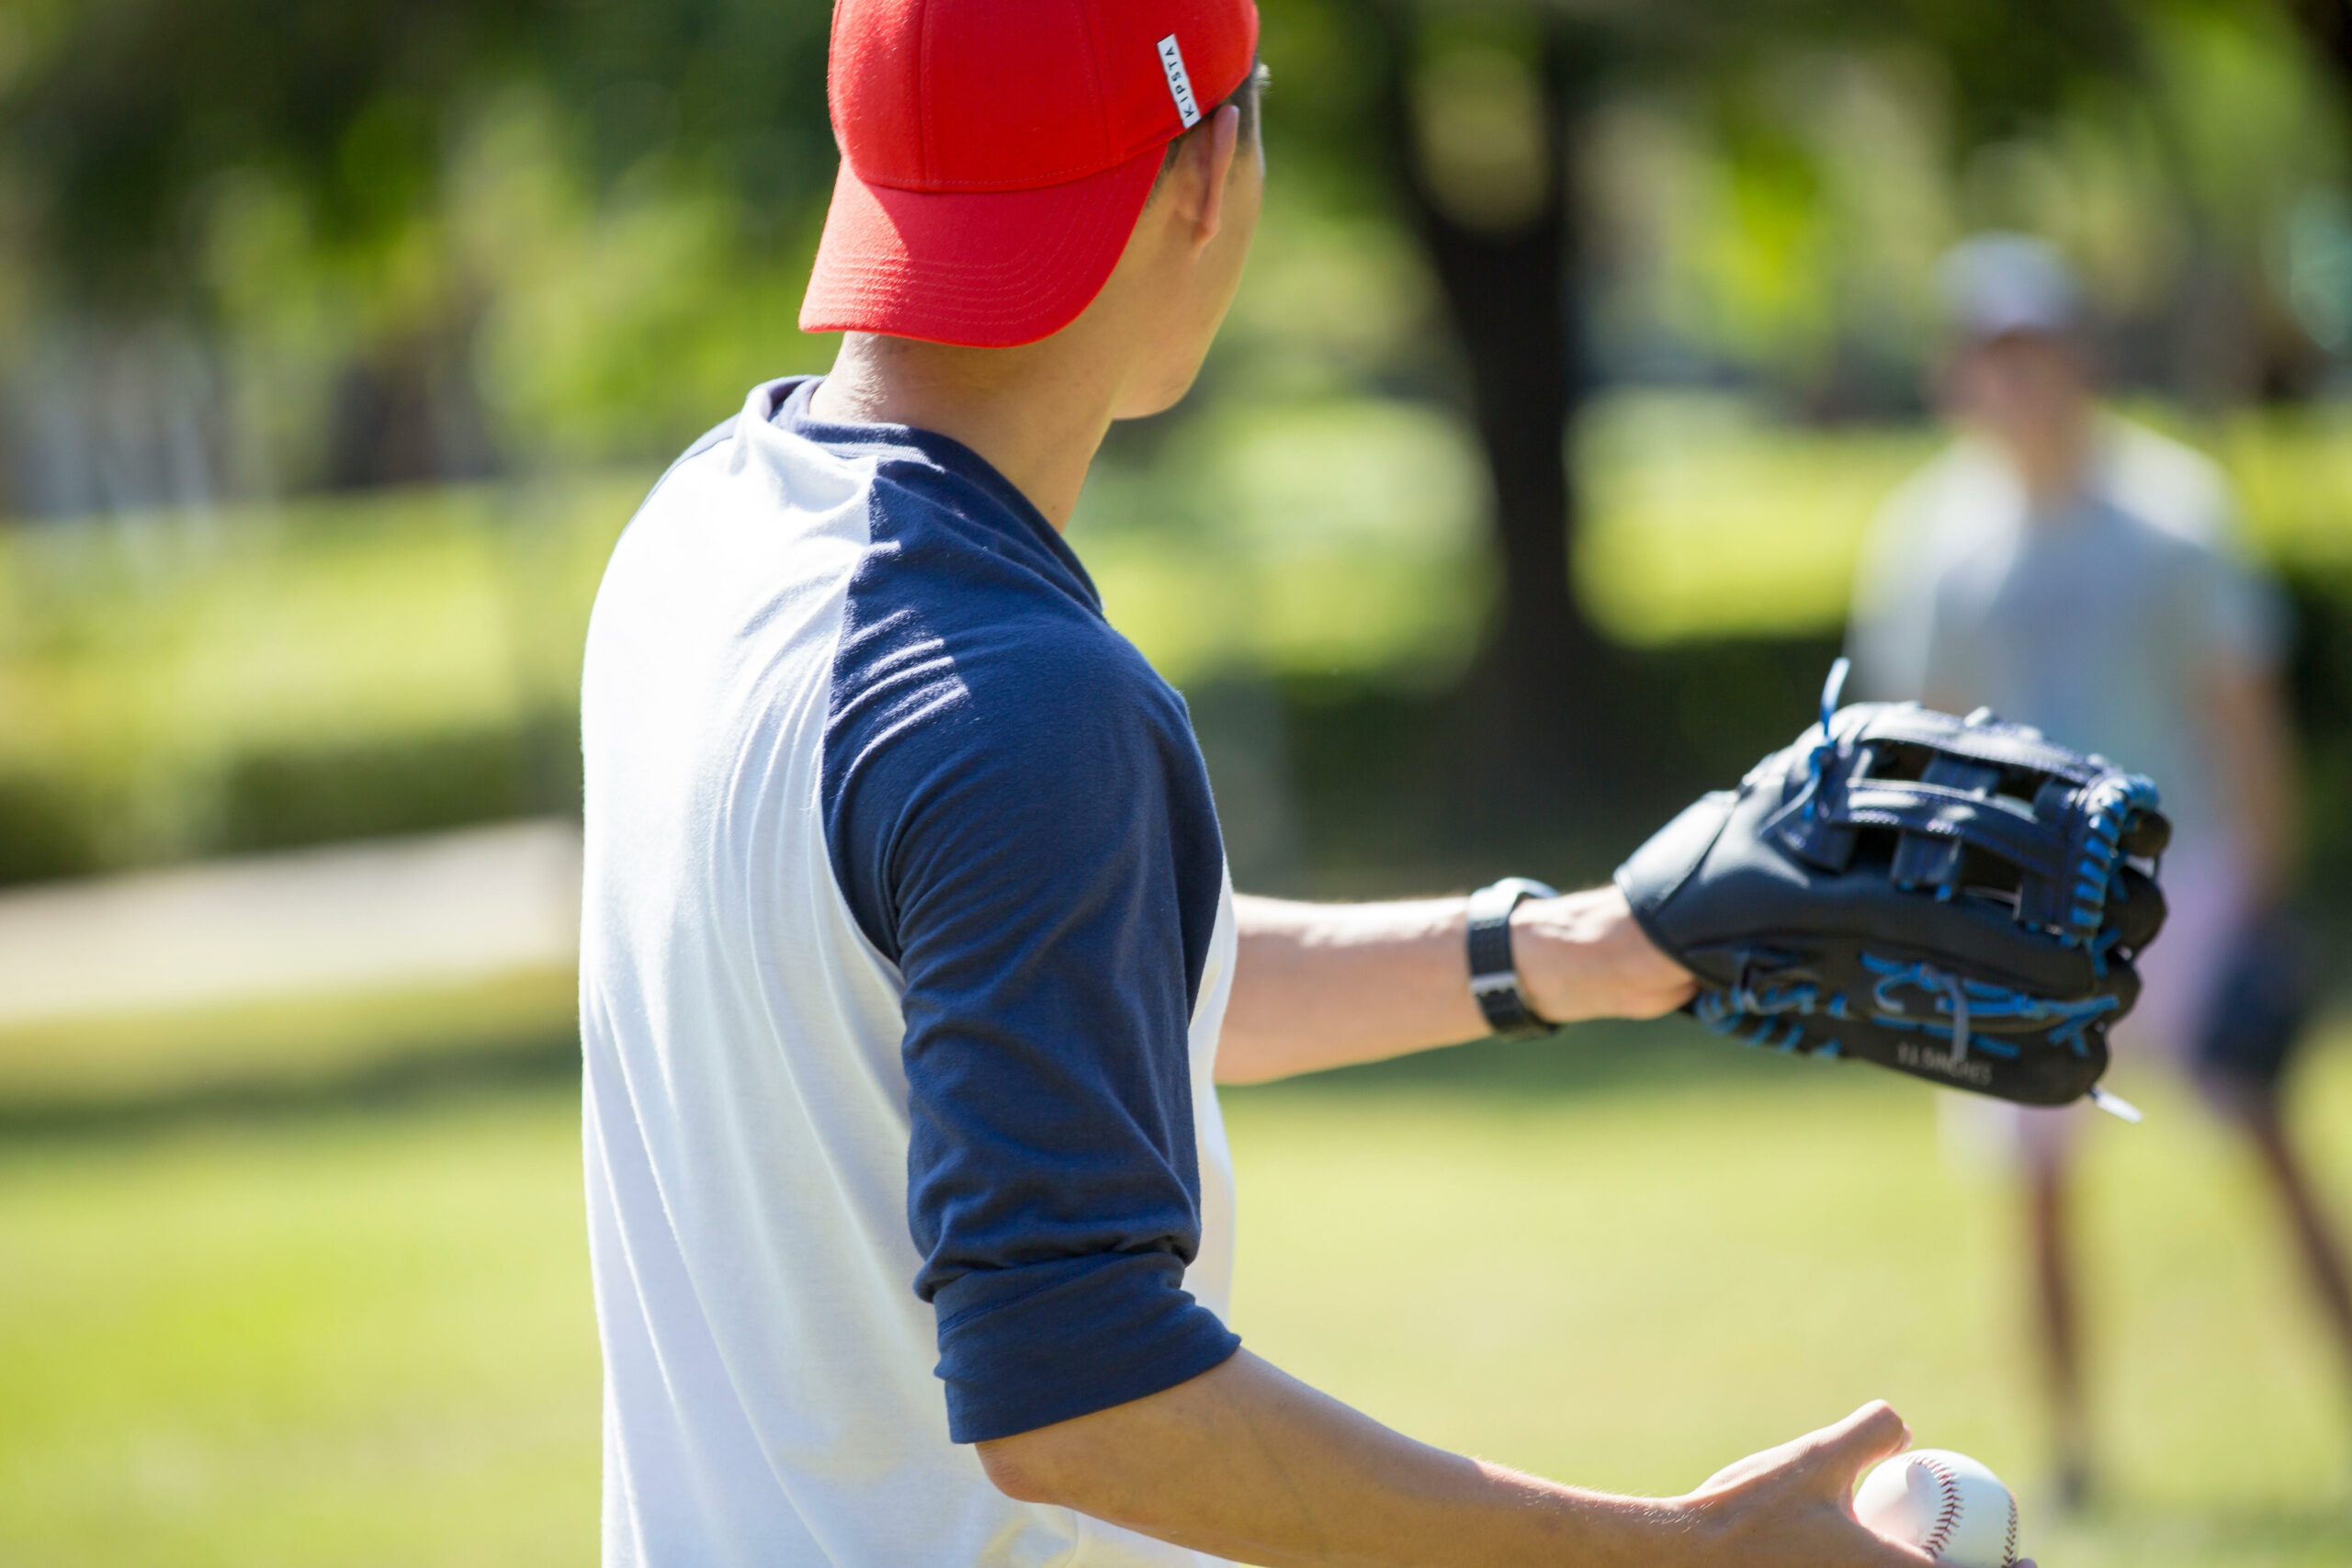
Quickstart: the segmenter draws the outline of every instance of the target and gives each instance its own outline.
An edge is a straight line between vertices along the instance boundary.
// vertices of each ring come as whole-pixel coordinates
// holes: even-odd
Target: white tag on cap
[[[1171,94],[1177,107],[1182,125],[1188,130],[1199,123],[1201,116],[1175,35],[1171,33],[1159,41],[1158,50]]]

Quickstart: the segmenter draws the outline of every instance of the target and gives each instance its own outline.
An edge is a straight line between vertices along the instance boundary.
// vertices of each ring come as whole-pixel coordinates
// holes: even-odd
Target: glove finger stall
[[[1615,877],[1642,929],[1703,983],[1690,1010],[1711,1027],[1753,1043],[1792,1052],[1854,1056],[1942,1084],[2031,1104],[2065,1104],[2092,1088],[2108,1063],[2106,1032],[2139,995],[2133,958],[2161,930],[2165,909],[2149,857],[2168,834],[2148,782],[1985,716],[1962,720],[1910,705],[1860,705],[1841,711],[1752,770],[1738,790],[1703,797],[1629,857]]]

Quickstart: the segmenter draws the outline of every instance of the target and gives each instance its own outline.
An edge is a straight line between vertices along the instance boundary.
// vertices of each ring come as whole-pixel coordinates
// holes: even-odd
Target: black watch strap
[[[1522,993],[1513,960],[1510,919],[1518,904],[1528,897],[1556,897],[1555,889],[1529,878],[1505,878],[1472,894],[1468,901],[1467,945],[1471,992],[1494,1034],[1507,1039],[1527,1038],[1548,1033],[1557,1027],[1533,1012]]]

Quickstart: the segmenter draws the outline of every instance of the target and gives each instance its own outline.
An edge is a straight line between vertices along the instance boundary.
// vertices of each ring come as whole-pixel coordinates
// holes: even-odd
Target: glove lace
[[[1804,814],[1808,821],[1815,815],[1827,761],[1835,753],[1836,746],[1833,729],[1833,718],[1850,669],[1850,660],[1841,655],[1833,662],[1825,682],[1821,696],[1820,719],[1821,739],[1813,749],[1808,760],[1808,781]]]

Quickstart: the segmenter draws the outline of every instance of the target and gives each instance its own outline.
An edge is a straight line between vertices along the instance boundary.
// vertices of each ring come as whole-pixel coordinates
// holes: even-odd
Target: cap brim
[[[1101,173],[1054,186],[1007,192],[918,192],[868,184],[843,159],[798,323],[805,332],[859,331],[977,347],[1007,347],[1037,341],[1067,326],[1092,301],[1115,265],[1152,189],[1165,150],[1156,147]]]
[[[1989,343],[2009,337],[2056,337],[2070,334],[2077,324],[2072,312],[2063,308],[1991,308],[1973,310],[1960,322],[1960,336],[1973,343]]]

